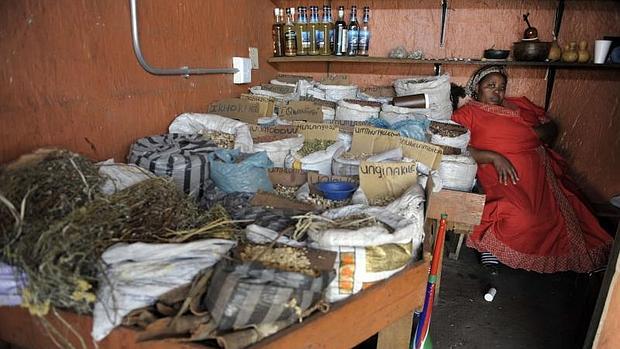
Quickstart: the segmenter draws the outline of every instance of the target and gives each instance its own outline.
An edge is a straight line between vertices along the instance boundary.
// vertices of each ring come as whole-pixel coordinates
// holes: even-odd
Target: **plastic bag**
[[[340,100],[337,107],[336,111],[335,120],[367,121],[369,119],[374,118],[378,118],[380,107],[368,106],[364,106],[357,104],[348,102],[344,100]]]
[[[184,113],[177,116],[170,125],[168,129],[169,133],[192,134],[204,134],[210,131],[215,131],[235,135],[235,140],[234,148],[238,149],[242,152],[251,152],[253,143],[248,125],[240,121],[214,114],[194,113]]]
[[[158,176],[165,176],[172,177],[175,184],[178,188],[193,197],[201,197],[204,191],[204,184],[209,177],[209,166],[207,157],[210,152],[218,149],[214,143],[203,139],[201,135],[195,134],[191,135],[185,134],[167,134],[147,137],[138,140],[131,146],[128,158],[128,163],[132,163],[148,170]]]
[[[438,171],[444,188],[453,190],[469,192],[475,184],[475,178],[477,170],[477,163],[472,157],[464,155],[444,155],[443,157]]]
[[[253,152],[265,152],[269,158],[273,163],[273,167],[278,167],[282,168],[285,167],[285,159],[291,152],[295,152],[299,150],[303,147],[304,138],[302,134],[297,136],[271,142],[259,143],[254,144]]]
[[[237,150],[229,150],[219,149],[208,155],[211,172],[211,178],[218,188],[228,193],[233,192],[239,192],[274,191],[268,175],[268,169],[273,167],[273,164],[265,152],[260,152],[252,154],[242,154]]]
[[[26,275],[22,273],[16,268],[7,264],[0,262],[0,306],[19,306],[22,302],[21,290],[26,286]]]
[[[115,163],[113,159],[109,159],[96,165],[99,167],[99,174],[106,178],[105,182],[100,186],[103,194],[110,195],[154,176],[152,173],[138,166],[131,164]]]
[[[208,239],[182,244],[148,244],[144,243],[118,244],[107,249],[102,256],[102,260],[107,265],[105,276],[101,278],[93,315],[93,322],[92,337],[97,341],[104,339],[115,327],[121,324],[123,317],[133,310],[154,304],[159,296],[175,288],[190,282],[198,272],[215,264],[236,244],[232,241],[219,239]]]
[[[333,272],[321,272],[319,276],[314,277],[300,273],[284,271],[264,267],[258,263],[238,263],[233,261],[225,260],[217,264],[209,286],[205,302],[210,314],[217,324],[219,330],[225,330],[238,329],[261,324],[271,323],[281,320],[296,320],[298,316],[295,311],[296,307],[303,312],[321,300],[324,290],[333,278]],[[291,306],[292,299],[296,302]]]

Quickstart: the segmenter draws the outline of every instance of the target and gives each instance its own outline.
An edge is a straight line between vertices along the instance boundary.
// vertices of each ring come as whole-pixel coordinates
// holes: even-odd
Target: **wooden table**
[[[379,331],[379,340],[378,349],[405,348],[410,340],[412,310],[422,308],[430,261],[418,261],[390,278],[341,302],[337,303],[325,314],[316,313],[302,323],[291,326],[256,344],[251,348],[278,348],[282,349],[303,348],[351,348]],[[26,348],[55,348],[42,325],[40,320],[29,315],[27,311],[18,307],[0,307],[0,340]],[[120,327],[115,330],[98,345],[99,349],[131,349],[135,348],[164,349],[196,349],[205,347],[198,344],[181,343],[170,340],[162,340],[136,343],[136,332],[130,329]],[[59,312],[64,319],[73,326],[84,339],[89,348],[94,348],[90,334],[92,326],[92,318],[68,312]],[[57,328],[64,328],[53,314],[46,317]],[[76,348],[80,348],[80,343],[66,329],[62,334],[67,338],[72,338]]]

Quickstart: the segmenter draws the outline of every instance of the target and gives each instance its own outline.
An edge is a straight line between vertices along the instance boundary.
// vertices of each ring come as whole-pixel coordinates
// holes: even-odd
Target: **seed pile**
[[[429,128],[430,132],[434,134],[437,134],[444,137],[457,137],[467,133],[467,129],[460,125],[450,124],[431,121]]]
[[[343,200],[339,201],[331,200],[327,199],[320,195],[312,194],[308,197],[308,202],[312,204],[320,209],[325,210],[346,206],[351,204],[351,199]]]
[[[267,267],[288,271],[302,273],[314,277],[318,276],[317,271],[312,268],[305,249],[289,247],[277,247],[258,245],[246,245],[240,254],[242,261],[256,261]]]
[[[372,205],[375,206],[386,206],[394,201],[395,199],[394,197],[390,195],[385,195],[387,196],[382,196],[372,200]]]
[[[264,136],[259,136],[253,137],[253,142],[258,144],[259,143],[265,143],[277,141],[285,139],[294,137],[295,136],[287,135],[262,135]]]
[[[351,99],[344,99],[344,101],[352,104],[356,104],[362,106],[379,108],[383,105],[382,104],[378,102],[361,100]]]
[[[303,147],[296,154],[303,157],[312,153],[325,150],[336,142],[333,140],[308,140],[303,142]]]
[[[300,188],[297,186],[286,186],[279,184],[275,184],[274,187],[275,192],[280,196],[287,198],[287,199],[296,200],[296,196],[295,195],[297,191]]]
[[[220,148],[233,149],[235,144],[235,136],[232,134],[216,131],[207,131],[203,136],[206,140],[210,140],[216,144]]]
[[[367,153],[361,152],[363,153],[359,153],[345,152],[340,155],[341,158],[347,160],[363,160],[367,159],[373,155],[374,154]]]

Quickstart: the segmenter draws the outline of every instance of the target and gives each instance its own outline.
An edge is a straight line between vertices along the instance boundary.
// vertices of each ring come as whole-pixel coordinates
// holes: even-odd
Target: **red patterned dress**
[[[516,98],[506,98],[506,101],[517,106],[517,110],[473,101],[458,109],[451,118],[471,131],[471,146],[478,149],[495,151],[506,157],[514,165],[519,177],[517,184],[502,185],[493,164],[481,164],[478,168],[477,176],[486,194],[486,201],[481,224],[476,227],[466,244],[482,252],[491,252],[503,263],[511,267],[546,273],[563,271],[588,272],[605,265],[613,239],[602,229],[593,215],[581,200],[575,186],[566,175],[566,163],[557,153],[543,145],[532,127],[546,121],[544,110],[532,103],[527,98]]]

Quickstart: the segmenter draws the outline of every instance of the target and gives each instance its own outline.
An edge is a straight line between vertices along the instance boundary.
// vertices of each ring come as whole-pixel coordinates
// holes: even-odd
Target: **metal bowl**
[[[490,49],[486,49],[485,51],[484,49],[483,57],[487,59],[505,59],[509,56],[510,52],[510,50]]]
[[[551,42],[529,41],[522,41],[520,42],[515,42],[513,45],[513,55],[515,60],[520,61],[545,61],[547,58],[550,50]]]

